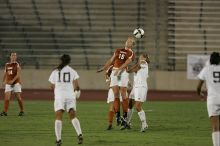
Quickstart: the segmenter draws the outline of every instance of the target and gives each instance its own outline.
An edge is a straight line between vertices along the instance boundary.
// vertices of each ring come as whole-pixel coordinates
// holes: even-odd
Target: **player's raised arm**
[[[137,72],[140,68],[140,66],[138,62],[137,64],[133,65],[130,69],[129,68],[127,72],[130,73]]]
[[[107,61],[103,67],[97,70],[97,72],[102,72],[102,71],[107,69],[113,62],[115,59],[115,52],[112,57]]]

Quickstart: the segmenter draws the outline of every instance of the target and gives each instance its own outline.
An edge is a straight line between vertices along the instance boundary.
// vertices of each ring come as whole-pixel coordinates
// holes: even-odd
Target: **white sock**
[[[62,121],[60,120],[55,120],[55,131],[56,139],[57,141],[61,140],[62,124]]]
[[[127,118],[127,122],[130,123],[133,113],[133,109],[128,109]]]
[[[71,121],[73,126],[75,129],[78,136],[81,134],[82,134],[82,133],[79,120],[77,118],[73,118],[75,119],[71,119],[73,120]]]
[[[220,132],[219,131],[217,132],[213,132],[212,134],[213,146],[220,146]]]
[[[146,122],[146,118],[145,113],[142,109],[140,112],[138,112],[139,117],[142,123],[142,126],[147,127],[148,126]]]

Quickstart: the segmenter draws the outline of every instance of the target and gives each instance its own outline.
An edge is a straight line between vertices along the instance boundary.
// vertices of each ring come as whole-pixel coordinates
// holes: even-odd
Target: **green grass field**
[[[132,121],[132,129],[123,131],[119,131],[119,127],[114,126],[113,131],[106,131],[107,125],[107,115],[108,105],[104,102],[78,102],[77,107],[78,117],[80,121],[84,136],[84,145],[89,146],[212,146],[211,135],[211,129],[207,114],[205,102],[149,102],[144,104],[144,108],[148,119],[149,128],[147,132],[143,133],[139,132],[140,128],[140,124],[136,111],[134,114]],[[12,101],[9,108],[8,117],[0,117],[0,146],[55,146],[54,125],[53,101],[25,101],[26,116],[22,117],[18,117],[18,107],[16,102]],[[62,138],[63,142],[63,146],[71,146],[78,145],[77,143],[76,134],[66,114],[64,117]],[[1,100],[0,108],[2,108],[3,104]]]

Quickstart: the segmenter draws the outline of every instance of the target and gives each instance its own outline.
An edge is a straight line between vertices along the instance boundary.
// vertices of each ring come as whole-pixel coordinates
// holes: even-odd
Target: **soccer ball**
[[[141,28],[137,28],[133,31],[133,36],[134,34],[135,38],[139,39],[143,37],[144,35],[144,30]]]

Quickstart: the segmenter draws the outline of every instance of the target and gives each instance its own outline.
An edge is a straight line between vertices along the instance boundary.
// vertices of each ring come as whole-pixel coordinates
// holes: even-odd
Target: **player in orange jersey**
[[[120,111],[120,98],[119,100],[120,94],[120,92],[123,100],[122,102],[123,114],[124,112],[123,118],[127,118],[128,105],[127,88],[129,80],[129,75],[126,70],[127,70],[128,65],[134,60],[134,54],[132,50],[132,46],[133,47],[135,42],[134,38],[130,37],[129,36],[125,43],[125,47],[124,48],[116,49],[116,50],[113,55],[106,63],[104,67],[100,68],[97,72],[100,72],[107,69],[112,63],[113,65],[113,69],[110,77],[111,79],[110,87],[111,87],[114,93],[114,98],[115,96],[114,103],[114,109],[116,114],[117,122],[119,123],[121,122]]]
[[[17,54],[14,52],[13,51],[10,55],[10,62],[6,63],[4,73],[3,79],[3,83],[5,86],[5,93],[4,104],[4,108],[2,113],[0,113],[0,116],[7,116],[7,113],[9,105],[9,101],[12,93],[15,93],[15,95],[17,99],[19,105],[20,111],[18,115],[18,116],[22,116],[24,115],[23,102],[21,96],[21,88],[20,79],[21,69],[19,64],[17,61]]]

